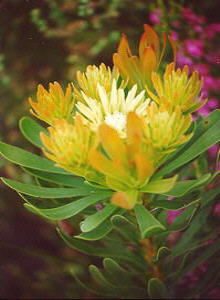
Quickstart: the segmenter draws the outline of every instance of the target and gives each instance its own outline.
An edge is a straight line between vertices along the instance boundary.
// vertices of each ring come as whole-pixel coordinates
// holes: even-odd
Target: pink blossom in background
[[[170,37],[174,40],[176,41],[179,40],[179,36],[178,33],[174,31],[170,31]]]
[[[176,218],[177,216],[181,214],[183,210],[181,209],[179,210],[168,210],[167,213],[167,223],[169,224],[173,223],[173,222]],[[171,199],[170,201],[172,201]]]
[[[219,146],[218,145],[214,145],[208,149],[208,151],[210,155],[210,156],[215,157],[217,156],[219,150]]]
[[[220,79],[214,77],[209,75],[210,76],[205,76],[204,79],[204,89],[208,89],[208,90],[210,89],[216,91],[220,89]]]
[[[183,66],[186,65],[191,66],[193,63],[192,59],[189,57],[185,56],[182,52],[178,52],[177,55],[177,63],[179,66]]]
[[[216,34],[216,33],[220,32],[220,23],[214,23],[207,25],[204,31],[204,35],[209,38],[213,38]]]
[[[210,113],[210,109],[205,105],[198,110],[198,114],[204,117],[205,116],[206,116]]]
[[[210,74],[209,73],[209,68],[207,64],[202,63],[198,63],[193,65],[193,69],[199,72],[202,76]]]
[[[220,217],[220,202],[216,204],[213,211],[213,214],[219,217]]]
[[[155,25],[159,24],[160,22],[160,21],[162,14],[162,10],[160,8],[156,8],[153,12],[150,13],[149,18],[150,22]]]
[[[188,39],[186,40],[185,40],[184,44],[185,50],[186,48],[187,53],[193,56],[201,57],[203,55],[204,49],[204,41],[202,40],[198,40]]]
[[[202,24],[206,21],[205,17],[201,16],[197,16],[192,10],[191,8],[183,8],[182,11],[182,15],[184,19],[189,21],[192,24]]]
[[[210,98],[207,103],[207,105],[208,105],[210,109],[214,110],[215,109],[219,109],[219,102],[217,98]]]

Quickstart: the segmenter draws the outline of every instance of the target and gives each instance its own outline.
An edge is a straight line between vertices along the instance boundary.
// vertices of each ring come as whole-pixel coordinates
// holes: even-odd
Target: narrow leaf
[[[43,133],[47,134],[47,130],[31,118],[29,117],[24,117],[20,120],[19,125],[20,129],[25,138],[34,145],[40,148],[44,147],[40,138],[40,132],[45,132]]]
[[[46,198],[67,198],[86,195],[91,193],[93,192],[92,188],[88,187],[80,188],[54,188],[42,187],[35,185],[27,184],[12,180],[11,179],[1,178],[1,179],[6,185],[15,190],[18,192],[35,197]]]
[[[143,205],[136,205],[135,208],[135,212],[137,220],[140,230],[142,239],[147,238],[164,230],[165,230],[165,228]]]
[[[117,206],[111,204],[107,204],[106,207],[92,215],[88,217],[81,223],[80,227],[83,232],[87,232],[92,230],[96,228],[98,226],[104,221],[112,215],[118,208]]]
[[[157,180],[150,182],[145,186],[141,188],[141,192],[153,193],[158,194],[162,194],[169,191],[174,185],[177,178],[177,176],[173,176],[172,178]]]
[[[196,188],[208,182],[211,177],[211,174],[206,174],[201,177],[201,178],[193,180],[188,180],[184,181],[176,182],[173,188],[169,191],[165,193],[163,193],[164,195],[176,197],[180,197],[191,191]]]
[[[0,153],[3,157],[12,162],[19,165],[29,168],[48,172],[62,174],[70,174],[70,173],[60,168],[56,167],[55,167],[53,162],[45,158],[43,158],[35,154],[33,154],[18,147],[14,146],[1,142],[0,143]]]
[[[104,192],[100,193],[95,193],[91,195],[72,202],[55,208],[47,209],[40,209],[35,207],[35,206],[28,204],[24,204],[25,207],[29,210],[44,217],[49,219],[56,220],[66,219],[72,217],[91,205],[93,205],[99,201],[111,196],[112,193],[108,192]]]
[[[103,222],[98,226],[94,229],[88,232],[84,232],[74,237],[77,238],[85,240],[89,240],[93,241],[95,240],[99,240],[106,236],[112,229],[113,227],[110,221],[111,220],[106,220]]]
[[[151,278],[148,282],[148,286],[147,288],[149,297],[153,299],[167,299],[167,289],[165,285],[162,281],[157,278]]]
[[[28,168],[24,168],[23,166],[23,170],[29,174],[36,177],[40,178],[46,181],[62,185],[72,187],[88,187],[88,185],[84,183],[84,179],[73,175],[69,175],[57,174],[46,172]]]
[[[190,202],[187,202],[183,200],[156,200],[152,202],[151,201],[151,206],[154,207],[158,207],[163,208],[169,210],[178,210],[182,208],[185,208],[198,202],[200,200],[198,199]]]

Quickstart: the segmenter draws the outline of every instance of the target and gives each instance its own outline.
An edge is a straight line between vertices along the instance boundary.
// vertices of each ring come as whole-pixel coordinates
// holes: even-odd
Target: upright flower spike
[[[42,85],[38,85],[37,96],[37,102],[34,102],[30,96],[29,101],[31,106],[31,110],[30,110],[33,115],[51,125],[53,125],[56,119],[65,119],[69,121],[73,118],[71,114],[74,106],[74,102],[72,92],[72,88],[69,83],[64,94],[63,90],[59,84],[59,83],[55,82],[49,84],[49,91],[46,90]]]
[[[174,110],[169,110],[165,104],[157,105],[156,103],[152,102],[147,109],[147,115],[144,119],[145,126],[144,127],[146,137],[155,149],[159,151],[162,157],[166,154],[174,151],[177,147],[186,142],[191,138],[192,134],[185,135],[191,124],[192,120],[191,115],[183,115],[179,106],[175,107]],[[159,159],[158,163],[161,161]]]
[[[83,94],[84,100],[85,103],[77,102],[76,106],[80,114],[82,114],[89,122],[93,131],[97,131],[100,124],[104,122],[118,131],[123,138],[126,134],[126,119],[127,115],[130,111],[134,111],[139,115],[146,115],[146,109],[149,103],[150,99],[146,99],[145,94],[145,90],[137,94],[137,85],[134,86],[129,90],[127,96],[123,88],[117,88],[117,83],[115,79],[114,79],[109,90],[108,90],[103,86],[98,83],[97,88],[98,98],[93,98],[89,97],[85,94]]]
[[[89,65],[86,70],[86,72],[82,72],[78,71],[76,75],[78,84],[81,90],[78,90],[75,86],[74,89],[74,93],[76,97],[76,99],[85,103],[84,94],[88,97],[94,99],[100,99],[98,88],[97,89],[98,84],[102,86],[106,91],[108,94],[111,90],[113,81],[114,79],[117,83],[119,78],[119,73],[117,69],[115,68],[112,70],[103,63],[98,67],[94,65]],[[126,86],[126,83],[123,81],[118,85],[122,88]]]
[[[139,91],[145,89],[146,84],[150,90],[152,87],[151,75],[153,71],[157,71],[163,58],[165,52],[166,46],[166,37],[164,33],[163,38],[163,46],[161,51],[160,45],[160,41],[157,34],[150,26],[145,24],[144,27],[145,32],[142,34],[139,45],[139,56],[133,56],[126,36],[123,35],[118,48],[118,52],[113,55],[113,60],[114,64],[119,70],[122,77],[128,80],[129,87],[137,83]],[[173,39],[169,39],[173,50],[175,57],[175,47]]]
[[[50,159],[56,162],[58,166],[75,174],[76,175],[81,176],[89,180],[97,182],[102,184],[101,176],[93,169],[89,166],[88,161],[88,153],[90,148],[94,146],[95,138],[88,125],[85,124],[80,116],[76,116],[74,124],[69,124],[65,119],[61,119],[54,121],[53,127],[48,127],[49,135],[41,133],[41,137],[43,144],[45,147],[43,150],[44,154]]]
[[[160,105],[164,103],[175,109],[176,107],[180,107],[181,111],[184,113],[191,113],[197,110],[204,105],[207,99],[201,101],[201,97],[199,97],[201,90],[202,86],[202,82],[197,71],[193,72],[191,76],[189,76],[189,70],[188,66],[184,66],[182,70],[179,68],[175,71],[175,65],[176,64],[172,63],[167,66],[162,80],[158,73],[154,72],[152,74],[152,81],[156,94],[146,87],[149,95],[154,101]]]

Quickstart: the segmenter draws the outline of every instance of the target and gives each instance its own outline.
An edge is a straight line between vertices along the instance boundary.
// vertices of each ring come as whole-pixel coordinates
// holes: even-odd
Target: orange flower
[[[161,51],[160,42],[157,33],[153,30],[151,26],[145,24],[144,27],[145,32],[143,34],[140,40],[139,47],[139,57],[132,55],[127,39],[126,35],[123,35],[118,48],[118,52],[113,55],[113,59],[114,65],[118,68],[120,73],[128,82],[129,86],[137,84],[140,90],[145,89],[146,84],[150,90],[152,87],[151,75],[153,71],[157,71],[160,65],[164,55],[166,46],[166,37],[163,33],[163,46]],[[173,50],[175,57],[175,47],[173,39],[169,39]]]
[[[72,87],[69,83],[67,87],[65,93],[63,91],[59,83],[55,82],[49,84],[49,91],[46,90],[42,85],[38,85],[37,96],[37,102],[34,102],[30,96],[29,101],[32,108],[30,111],[33,115],[51,125],[53,125],[56,119],[65,119],[69,121],[73,118],[71,114],[74,106],[72,91]]]

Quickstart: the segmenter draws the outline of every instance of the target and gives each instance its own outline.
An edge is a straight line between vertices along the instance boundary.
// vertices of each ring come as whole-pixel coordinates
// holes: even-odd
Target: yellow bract
[[[72,92],[72,88],[70,84],[67,87],[65,93],[63,91],[59,83],[55,82],[49,84],[49,91],[46,90],[42,85],[38,85],[37,96],[37,102],[34,102],[30,96],[29,101],[32,108],[31,113],[40,119],[51,125],[53,125],[56,119],[60,119],[64,118],[70,121],[73,115],[71,115],[74,105],[73,97]]]
[[[191,138],[192,134],[184,135],[191,125],[192,119],[191,115],[183,115],[179,106],[178,106],[171,111],[165,104],[161,104],[159,107],[156,103],[152,102],[147,109],[147,115],[144,119],[145,126],[144,127],[146,136],[150,143],[152,143],[153,147],[159,151],[160,151],[161,155],[162,156],[175,150],[177,147],[186,142]]]
[[[164,33],[163,38],[163,46],[161,51],[160,45],[160,41],[156,32],[150,26],[145,24],[144,27],[145,32],[143,34],[140,40],[139,47],[139,57],[132,55],[132,53],[128,43],[127,36],[123,35],[118,48],[118,52],[113,55],[113,60],[114,64],[119,70],[122,77],[128,80],[129,87],[137,83],[139,90],[144,90],[147,84],[148,88],[152,88],[151,75],[153,71],[157,71],[163,58],[166,46],[166,37]],[[171,44],[175,55],[175,49],[174,42],[170,39]]]
[[[59,166],[79,176],[82,176],[89,180],[93,180],[101,183],[100,175],[99,177],[96,172],[91,168],[88,163],[88,152],[91,147],[94,147],[95,138],[89,127],[82,120],[81,116],[76,116],[74,124],[69,124],[65,119],[56,120],[53,127],[48,127],[49,135],[41,133],[41,138],[44,145],[45,146],[44,153],[48,158],[56,162],[58,166]]]
[[[98,89],[98,85],[100,85],[104,88],[107,93],[107,94],[111,91],[113,80],[118,81],[119,77],[119,73],[117,69],[115,68],[114,67],[112,71],[110,67],[106,67],[104,63],[103,63],[98,67],[94,65],[89,65],[86,70],[86,72],[82,72],[78,71],[77,74],[77,81],[79,86],[81,90],[78,90],[78,89],[74,87],[74,93],[76,97],[76,99],[80,101],[85,102],[85,98],[84,95],[85,95],[90,98],[100,100],[100,97]],[[124,88],[126,85],[124,81],[121,81],[120,87]]]
[[[198,72],[194,71],[190,77],[189,74],[189,69],[186,65],[182,70],[180,69],[175,70],[175,65],[176,64],[172,63],[167,66],[162,80],[158,73],[154,72],[152,74],[152,80],[153,84],[156,94],[146,87],[149,95],[153,100],[159,104],[169,104],[172,108],[180,107],[182,112],[187,113],[193,112],[203,106],[207,99],[201,102],[199,96],[202,86],[202,81],[199,77]]]

